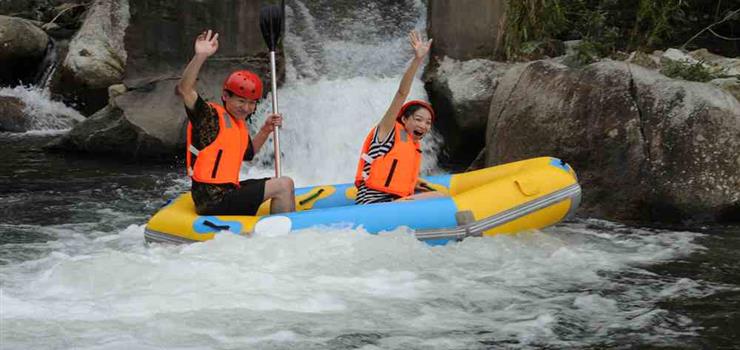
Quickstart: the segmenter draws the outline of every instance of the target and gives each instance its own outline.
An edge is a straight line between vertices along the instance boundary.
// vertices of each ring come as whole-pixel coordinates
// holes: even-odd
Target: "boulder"
[[[0,96],[0,132],[24,132],[28,130],[30,123],[24,111],[25,107],[26,107],[22,100],[16,97],[6,96]]]
[[[124,47],[124,35],[129,23],[129,0],[96,0],[89,8],[82,26],[70,42],[66,54],[50,87],[53,92],[59,93],[67,99],[75,101],[78,109],[85,114],[91,114],[107,104],[107,89],[109,85],[119,83],[123,80],[126,58],[126,51]]]
[[[29,21],[24,19],[0,15],[0,68],[0,86],[5,86],[23,84],[32,84],[49,45],[49,39],[45,32],[34,25]]]
[[[167,158],[184,148],[184,128],[186,120],[182,104],[174,93],[177,80],[172,78],[163,78],[156,80],[141,82],[136,86],[125,88],[120,85],[115,85],[109,90],[111,103],[74,127],[71,131],[50,145],[51,148],[102,154],[116,154],[131,158]]]
[[[486,135],[485,165],[493,165],[543,155],[551,155],[564,159],[576,169],[584,192],[581,214],[617,220],[649,222],[718,221],[740,217],[740,125],[740,103],[730,94],[709,84],[674,80],[637,65],[606,60],[576,70],[551,61],[538,61],[511,69],[500,79],[492,100]]]
[[[509,64],[482,59],[475,59],[464,61],[459,61],[445,56],[441,61],[433,63],[431,68],[426,71],[424,76],[425,86],[438,117],[435,121],[435,126],[445,138],[445,153],[441,161],[451,168],[465,168],[483,148],[485,140],[485,128],[487,123],[491,100],[499,78],[509,68]]]

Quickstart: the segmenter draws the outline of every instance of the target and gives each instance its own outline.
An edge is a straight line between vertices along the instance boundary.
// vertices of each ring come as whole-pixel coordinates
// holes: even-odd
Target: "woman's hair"
[[[420,104],[415,104],[408,106],[404,111],[399,119],[399,123],[404,124],[402,120],[411,116],[417,111],[420,109],[426,109],[426,107]]]

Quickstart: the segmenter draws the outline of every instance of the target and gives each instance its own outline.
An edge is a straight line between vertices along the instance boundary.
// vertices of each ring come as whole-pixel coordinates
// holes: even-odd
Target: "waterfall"
[[[285,82],[278,92],[281,112],[285,119],[281,135],[283,173],[294,178],[298,186],[326,183],[343,183],[352,182],[363,138],[383,115],[397,90],[401,77],[413,55],[408,40],[408,32],[413,29],[425,33],[426,7],[419,0],[389,2],[359,3],[352,1],[307,1],[293,0],[286,3],[286,32],[283,45],[285,50],[287,75]],[[433,132],[422,141],[424,156],[422,170],[425,174],[439,172],[436,155],[440,147],[441,137]],[[273,151],[271,142],[267,142],[256,159],[252,177],[271,176],[273,172],[271,162]],[[420,69],[412,87],[410,98],[426,99]],[[260,106],[252,128],[258,128],[262,125],[264,116],[271,107],[266,99]]]
[[[56,71],[58,64],[58,46],[53,38],[50,36],[45,55],[37,70],[37,74],[34,85],[41,89],[47,88],[55,71]]]

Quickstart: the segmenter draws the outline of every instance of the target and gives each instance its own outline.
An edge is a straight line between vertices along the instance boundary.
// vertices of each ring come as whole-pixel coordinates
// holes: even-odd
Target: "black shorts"
[[[263,178],[261,179],[250,179],[239,182],[241,187],[228,191],[220,202],[211,204],[199,211],[198,215],[255,215],[264,198],[265,186],[265,182],[270,178]]]

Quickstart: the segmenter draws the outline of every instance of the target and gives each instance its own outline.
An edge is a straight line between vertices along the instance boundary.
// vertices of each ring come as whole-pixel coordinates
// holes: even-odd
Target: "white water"
[[[379,9],[371,4],[359,5],[343,19],[313,18],[308,7],[299,0],[287,3],[287,27],[285,41],[287,65],[287,79],[278,94],[280,111],[286,120],[280,134],[283,174],[293,177],[299,187],[319,184],[346,183],[353,181],[360,149],[366,135],[380,120],[397,90],[401,77],[413,55],[406,32],[378,33],[367,20],[393,20],[382,17]],[[425,174],[439,173],[436,160],[442,138],[434,132],[426,136],[422,144],[424,155],[422,170]],[[253,164],[256,168],[245,177],[271,176],[274,172],[272,163],[273,151],[272,142],[267,142]],[[418,13],[407,20],[406,27],[422,31],[425,26],[425,8],[419,3],[412,2],[406,9]],[[422,82],[419,78],[423,70],[422,66],[412,87],[410,98],[427,99]],[[259,107],[254,127],[262,126],[265,114],[272,108],[268,98]]]
[[[626,333],[645,341],[675,334],[675,324],[689,321],[658,308],[655,303],[686,295],[703,295],[710,292],[694,280],[662,278],[644,270],[642,266],[687,255],[700,248],[691,242],[699,235],[684,232],[660,233],[624,229],[609,223],[593,221],[587,224],[624,233],[600,233],[579,223],[551,231],[468,239],[456,245],[432,248],[401,231],[374,236],[358,230],[313,230],[286,237],[252,239],[225,234],[210,242],[177,247],[143,247],[143,226],[134,225],[113,234],[92,231],[81,234],[74,228],[48,227],[60,240],[37,244],[53,252],[44,258],[1,267],[2,343],[6,349],[37,348],[123,349],[136,348],[326,348],[338,342],[359,345],[366,340],[382,348],[476,348],[486,341],[536,347],[543,344],[563,346],[593,344],[613,333]]]
[[[143,223],[129,226],[120,223],[136,218],[121,204],[93,202],[86,207],[97,208],[90,222],[42,226],[14,225],[12,229],[54,237],[46,241],[6,244],[3,249],[16,249],[18,254],[0,266],[0,349],[311,349],[390,349],[565,348],[621,344],[625,341],[675,345],[674,337],[695,332],[685,317],[659,308],[659,303],[675,298],[711,294],[715,288],[698,281],[659,276],[647,270],[652,264],[679,259],[704,248],[692,242],[700,235],[687,232],[650,232],[593,220],[537,232],[472,239],[444,247],[429,247],[402,230],[371,236],[362,230],[316,229],[289,236],[247,238],[225,234],[205,243],[177,247],[143,246]],[[405,32],[379,39],[366,22],[352,22],[344,31],[365,35],[355,41],[327,34],[304,3],[289,1],[289,27],[297,25],[296,9],[302,11],[300,37],[290,30],[286,38],[290,75],[279,96],[286,120],[282,135],[284,171],[302,185],[351,181],[362,136],[377,122],[394,93],[410,51],[405,50]],[[270,176],[270,149],[264,149],[249,177]],[[425,9],[415,2],[409,6],[418,13],[410,27],[423,27]],[[358,17],[380,20],[384,18],[369,4]],[[425,153],[426,170],[435,172],[434,151]],[[184,179],[167,190],[169,196],[188,188]],[[413,97],[424,97],[421,81],[415,81]],[[434,140],[424,140],[427,151],[439,146]],[[0,233],[12,227],[0,222]]]
[[[75,122],[80,122],[85,118],[77,111],[59,102],[51,100],[50,92],[45,89],[32,87],[18,86],[13,88],[0,87],[0,96],[6,96],[15,97],[21,100],[25,105],[24,114],[30,119],[28,132],[35,133],[52,133],[69,130]]]

